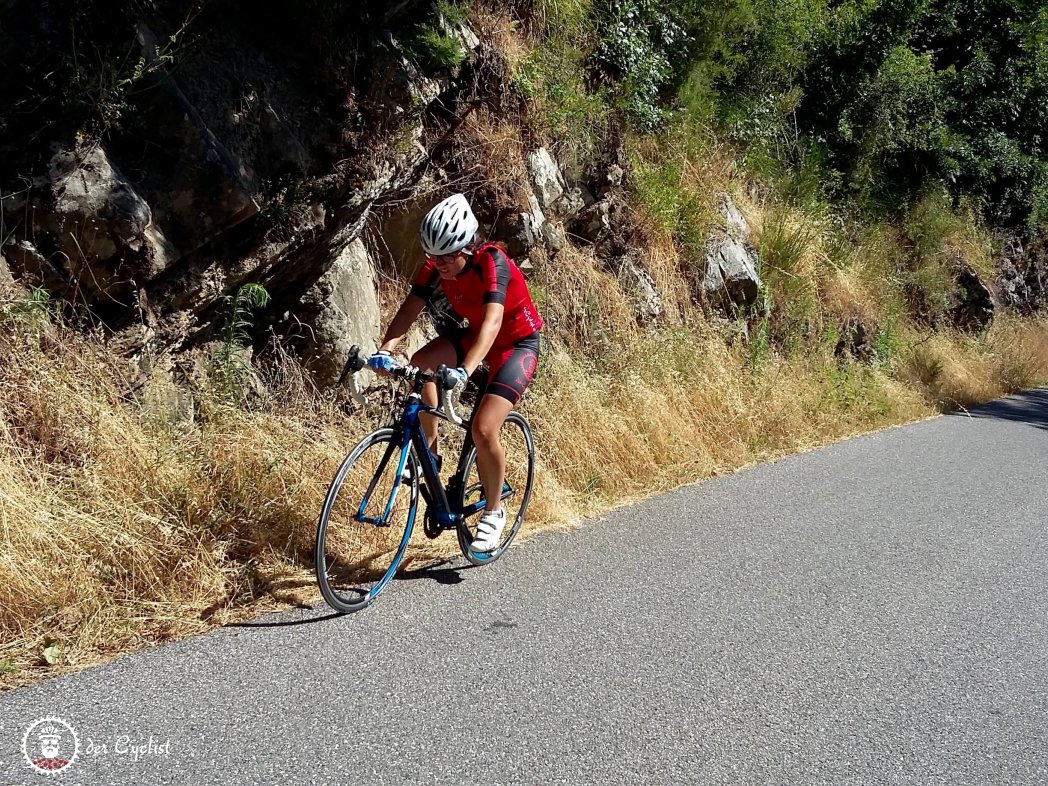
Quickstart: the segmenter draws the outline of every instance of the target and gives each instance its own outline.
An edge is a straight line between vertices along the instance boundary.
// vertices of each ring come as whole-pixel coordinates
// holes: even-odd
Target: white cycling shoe
[[[478,523],[476,536],[470,545],[470,551],[483,553],[493,551],[499,544],[501,536],[506,523],[506,513],[503,507],[498,512],[484,511]]]

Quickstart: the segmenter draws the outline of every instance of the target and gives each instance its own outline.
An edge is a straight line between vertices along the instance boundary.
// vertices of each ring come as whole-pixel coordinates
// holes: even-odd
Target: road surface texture
[[[278,614],[0,696],[0,784],[369,784],[746,784],[804,786],[811,784],[1048,784],[1048,392],[1041,390],[949,416],[871,435],[692,486],[614,512],[569,533],[542,535],[486,570],[457,563],[395,582],[375,605],[360,614],[334,618],[323,608]],[[20,747],[27,728],[43,715],[61,717],[79,733],[79,757],[59,775],[41,776],[27,765]]]

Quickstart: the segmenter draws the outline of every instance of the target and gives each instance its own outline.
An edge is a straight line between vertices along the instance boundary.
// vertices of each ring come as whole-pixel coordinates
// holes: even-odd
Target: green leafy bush
[[[239,403],[244,399],[245,388],[250,372],[247,350],[251,343],[250,331],[253,326],[254,312],[270,303],[270,295],[263,286],[253,283],[241,285],[235,293],[224,298],[225,312],[222,317],[220,342],[212,357],[211,376],[219,396],[232,403]]]

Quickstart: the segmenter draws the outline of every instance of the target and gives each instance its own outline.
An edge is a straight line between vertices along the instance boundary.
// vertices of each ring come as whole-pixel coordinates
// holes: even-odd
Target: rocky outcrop
[[[529,153],[527,157],[527,165],[538,207],[553,214],[557,214],[559,204],[565,196],[568,190],[567,185],[559,167],[554,161],[548,150],[543,147]]]
[[[347,245],[304,295],[301,301],[303,313],[313,326],[308,359],[319,384],[330,384],[336,381],[351,347],[356,344],[372,351],[380,337],[380,310],[377,294],[376,274],[372,260],[362,240],[358,238]]]
[[[1048,305],[1048,267],[1043,245],[1037,242],[1027,251],[1016,237],[1005,241],[997,267],[996,291],[1001,304],[1027,314]]]
[[[273,35],[273,26],[245,18],[232,25],[219,16],[204,14],[195,24],[195,46],[178,55],[178,69],[166,67],[168,30],[147,4],[139,21],[116,18],[127,26],[146,66],[145,86],[121,109],[122,121],[104,136],[61,141],[25,189],[0,181],[7,244],[3,250],[16,277],[95,310],[120,334],[112,343],[137,356],[148,343],[163,341],[163,347],[205,344],[211,324],[221,324],[224,297],[248,281],[262,283],[273,297],[270,308],[258,316],[260,337],[278,325],[309,360],[321,381],[330,380],[350,344],[374,342],[378,332],[375,268],[360,238],[375,201],[411,191],[454,117],[461,92],[453,71],[418,64],[399,42],[420,20],[418,3],[375,3],[359,9],[332,9],[376,30],[317,31],[312,23]],[[482,44],[469,27],[440,22],[468,53]],[[295,36],[340,35],[339,44],[319,55]],[[41,37],[49,29],[45,18],[38,27]]]
[[[103,148],[97,144],[75,151],[59,151],[51,160],[48,175],[40,180],[30,207],[42,217],[37,229],[50,234],[55,254],[70,284],[99,298],[122,299],[136,287],[151,281],[178,259],[178,252],[154,223],[150,207],[133,186],[112,164]]]
[[[617,206],[617,202],[613,198],[609,197],[589,205],[577,213],[571,220],[569,224],[569,232],[580,240],[596,245],[601,242],[611,234]]]
[[[971,332],[979,332],[989,327],[995,317],[996,305],[990,287],[984,283],[974,268],[966,263],[959,263],[954,274],[957,287],[954,306],[949,310],[948,317],[951,324],[959,329]]]
[[[14,281],[9,265],[5,257],[0,252],[0,291],[12,285]]]
[[[704,270],[699,283],[699,289],[707,300],[729,311],[754,303],[759,293],[761,283],[757,268],[757,255],[749,241],[750,231],[747,223],[730,198],[725,195],[720,207],[720,212],[725,221],[725,229],[711,235],[708,241]]]
[[[526,163],[530,184],[527,194],[527,206],[524,212],[501,217],[495,228],[499,236],[507,239],[511,255],[523,259],[538,249],[553,257],[569,242],[563,227],[570,227],[578,214],[594,204],[595,198],[584,184],[569,184],[547,148],[539,148],[527,154]]]

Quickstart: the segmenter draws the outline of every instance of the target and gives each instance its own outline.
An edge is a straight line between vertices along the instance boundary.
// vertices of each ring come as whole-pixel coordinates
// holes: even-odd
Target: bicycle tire
[[[511,495],[502,501],[507,510],[507,517],[513,516],[512,524],[508,522],[497,547],[489,552],[472,552],[469,545],[475,536],[476,522],[480,516],[480,511],[470,516],[457,528],[459,545],[463,555],[468,561],[477,566],[489,565],[499,558],[507,549],[519,530],[526,514],[533,489],[535,472],[535,450],[533,434],[525,417],[516,411],[511,411],[500,431],[500,440],[506,453],[506,478],[503,489],[508,484],[513,490]],[[462,510],[481,499],[483,494],[476,465],[477,450],[473,446],[464,463],[458,503],[458,508]]]
[[[419,492],[419,466],[412,447],[408,445],[406,462],[412,462],[411,482],[404,482],[397,471],[403,450],[400,432],[393,428],[383,428],[371,433],[353,448],[341,464],[330,486],[319,518],[314,553],[315,570],[320,591],[328,605],[342,613],[351,613],[365,608],[386,588],[404,558],[416,518]],[[371,521],[361,521],[360,515],[367,516]]]

